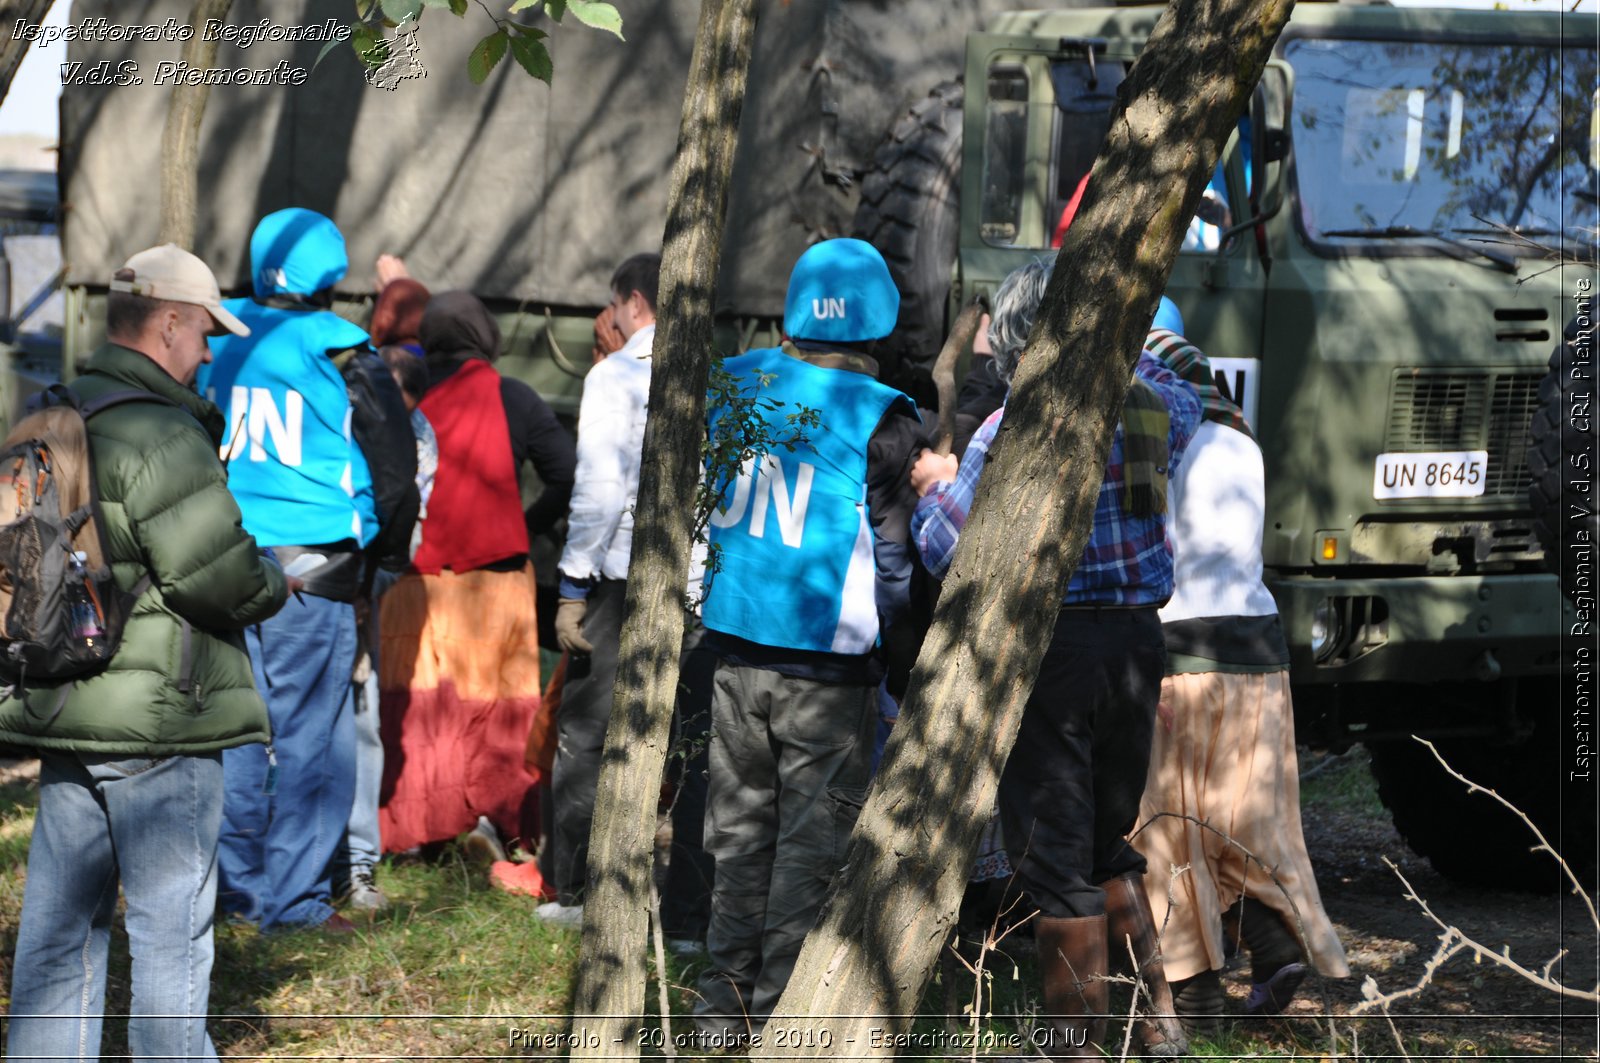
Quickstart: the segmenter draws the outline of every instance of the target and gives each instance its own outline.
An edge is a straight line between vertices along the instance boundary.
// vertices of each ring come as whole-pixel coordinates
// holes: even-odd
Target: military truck
[[[1407,840],[1448,875],[1520,885],[1553,883],[1552,864],[1530,856],[1523,827],[1443,776],[1409,734],[1435,736],[1455,766],[1521,804],[1593,875],[1594,799],[1563,801],[1560,631],[1572,623],[1529,520],[1526,434],[1545,360],[1571,311],[1578,275],[1594,280],[1596,55],[1592,16],[1301,3],[1231,140],[1166,288],[1256,429],[1268,462],[1266,560],[1291,644],[1301,740],[1370,746],[1381,793]],[[551,40],[557,78],[549,89],[506,62],[480,90],[465,80],[464,57],[487,26],[429,11],[416,34],[426,77],[372,88],[348,55],[317,60],[320,43],[263,38],[245,50],[224,43],[218,63],[264,70],[281,61],[310,71],[296,88],[213,87],[202,133],[200,252],[231,291],[247,287],[247,234],[259,215],[289,204],[323,209],[346,229],[355,268],[340,289],[340,309],[359,320],[372,296],[366,265],[381,251],[400,252],[430,284],[473,288],[501,314],[511,369],[572,411],[612,265],[658,240],[697,3],[669,0],[628,11],[627,41],[563,27]],[[1160,6],[1006,12],[996,0],[895,0],[880,4],[762,2],[717,302],[725,351],[773,339],[789,265],[812,239],[859,234],[883,250],[904,293],[900,327],[883,352],[894,379],[915,391],[958,307],[1049,247],[1064,206],[1100,148],[1117,88],[1161,13]],[[105,279],[129,250],[154,242],[160,133],[168,92],[154,85],[70,85],[63,91],[61,173],[69,306],[64,372],[97,341]],[[305,27],[350,15],[337,0],[237,0],[231,22]],[[177,57],[177,42],[75,41],[69,60],[146,70]],[[76,0],[73,19],[149,24],[188,17],[180,0]]]
[[[1369,746],[1382,797],[1410,845],[1454,877],[1518,886],[1558,884],[1557,870],[1522,824],[1445,776],[1411,734],[1435,738],[1453,766],[1522,806],[1593,880],[1596,795],[1591,782],[1563,795],[1560,632],[1574,629],[1529,518],[1527,436],[1547,358],[1582,293],[1595,289],[1597,126],[1594,16],[1300,3],[1222,159],[1167,284],[1192,340],[1212,357],[1222,387],[1242,405],[1266,455],[1267,508],[1264,556],[1290,646],[1300,740]],[[909,357],[932,349],[955,308],[1051,246],[1063,211],[1100,147],[1118,86],[1162,12],[1158,6],[1006,14],[968,41],[964,78],[939,87],[898,122],[864,179],[855,230],[885,251],[907,296],[899,339]]]

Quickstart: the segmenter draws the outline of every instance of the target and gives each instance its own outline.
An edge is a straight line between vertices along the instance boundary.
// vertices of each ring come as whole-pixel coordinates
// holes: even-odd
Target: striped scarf
[[[1254,440],[1253,434],[1239,407],[1223,395],[1216,386],[1209,362],[1204,354],[1180,335],[1165,329],[1153,329],[1148,335],[1144,344],[1145,349],[1195,389],[1201,402],[1203,418],[1236,430]]]
[[[1122,419],[1123,436],[1122,503],[1124,511],[1133,517],[1146,519],[1165,513],[1170,456],[1168,445],[1170,413],[1160,393],[1145,381],[1134,377],[1124,404]]]

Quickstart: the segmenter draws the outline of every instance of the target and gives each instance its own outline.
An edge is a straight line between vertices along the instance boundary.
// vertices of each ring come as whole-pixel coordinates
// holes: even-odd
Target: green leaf
[[[508,46],[509,36],[505,30],[501,29],[481,40],[473,49],[468,58],[468,75],[475,84],[483,84],[493,69],[504,56]]]
[[[528,26],[513,22],[509,22],[507,25],[510,29],[523,36],[535,41],[541,40],[549,37],[546,32],[531,26]]]
[[[441,9],[447,9],[453,6],[450,0],[420,0],[422,7]]]
[[[342,43],[338,38],[333,38],[326,42],[320,50],[311,68],[314,71],[320,64],[326,56]],[[352,36],[359,27],[352,26]]]
[[[545,6],[547,12],[552,20],[559,22],[565,13],[567,6],[567,0],[546,0]]]
[[[371,17],[378,5],[376,0],[356,0],[356,10],[357,18],[362,21],[366,21]]]
[[[384,14],[387,19],[398,25],[408,18],[414,19],[420,16],[423,5],[423,0],[381,0],[381,6]]]
[[[552,61],[544,45],[536,39],[520,36],[510,40],[510,48],[513,56],[529,75],[548,84],[551,82],[553,71]]]
[[[602,0],[565,0],[566,6],[577,19],[586,26],[610,32],[623,40],[621,15],[616,7]]]
[[[466,14],[468,7],[468,0],[449,0],[449,6],[452,13],[458,17],[462,17]]]
[[[509,9],[508,14],[514,14],[531,7],[543,6],[546,0],[516,0]]]
[[[380,33],[372,27],[363,25],[353,27],[350,42],[360,62],[365,66],[375,68],[388,59],[389,50]]]

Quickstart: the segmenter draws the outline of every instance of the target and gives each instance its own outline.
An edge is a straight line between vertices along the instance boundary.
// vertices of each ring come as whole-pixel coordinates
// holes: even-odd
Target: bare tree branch
[[[1526,814],[1494,790],[1476,783],[1468,779],[1450,766],[1432,742],[1416,736],[1411,737],[1429,749],[1443,769],[1451,776],[1466,785],[1469,793],[1478,792],[1486,794],[1521,819],[1538,841],[1538,845],[1530,848],[1534,851],[1548,852],[1558,864],[1572,887],[1573,894],[1581,898],[1587,909],[1591,921],[1600,932],[1600,916],[1594,902],[1564,857],[1556,851],[1543,833]]]

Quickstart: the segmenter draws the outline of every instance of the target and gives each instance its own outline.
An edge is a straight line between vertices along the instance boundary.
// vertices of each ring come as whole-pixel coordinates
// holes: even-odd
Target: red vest
[[[418,572],[435,575],[445,568],[462,573],[529,551],[529,542],[498,372],[486,361],[473,359],[428,392],[418,406],[433,426],[437,438],[439,462],[426,518],[422,521],[422,543],[412,563]]]

